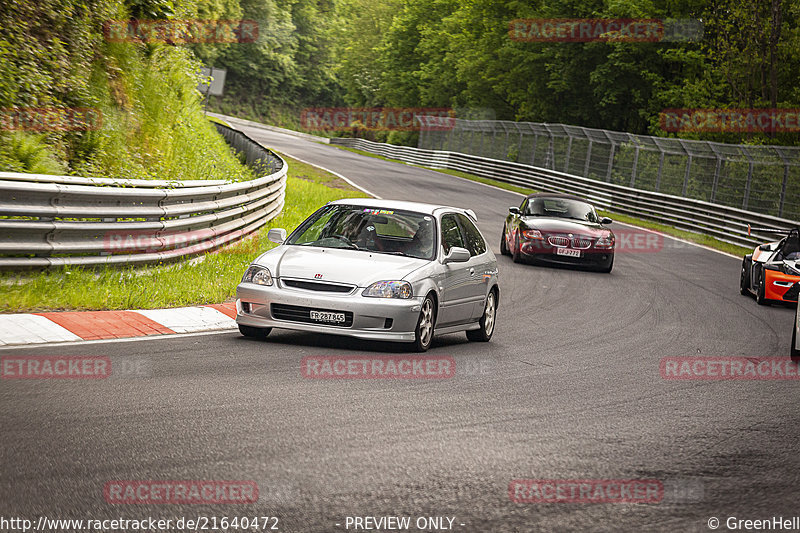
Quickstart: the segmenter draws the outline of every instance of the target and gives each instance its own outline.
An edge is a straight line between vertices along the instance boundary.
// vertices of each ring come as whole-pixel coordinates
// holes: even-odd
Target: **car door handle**
[[[474,268],[470,268],[469,271],[471,276],[474,276],[475,274],[475,270]]]

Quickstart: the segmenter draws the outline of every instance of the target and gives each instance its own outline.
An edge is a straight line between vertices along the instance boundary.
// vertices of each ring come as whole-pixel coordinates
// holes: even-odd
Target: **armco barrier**
[[[255,231],[279,213],[283,207],[287,165],[279,156],[257,144],[240,132],[217,123],[217,127],[235,151],[243,153],[248,164],[266,174],[252,181],[236,182],[201,180],[174,181],[136,180],[40,175],[0,172],[0,270],[38,269],[67,265],[141,264],[167,261],[208,251],[237,240]]]
[[[393,145],[352,138],[332,138],[331,143],[355,148],[400,161],[433,168],[459,171],[545,192],[561,192],[574,194],[588,199],[601,209],[645,219],[682,229],[712,236],[720,240],[741,246],[749,247],[765,241],[775,240],[775,235],[754,233],[749,237],[747,226],[784,229],[800,225],[797,221],[785,219],[697,200],[637,189],[532,166],[460,153]]]

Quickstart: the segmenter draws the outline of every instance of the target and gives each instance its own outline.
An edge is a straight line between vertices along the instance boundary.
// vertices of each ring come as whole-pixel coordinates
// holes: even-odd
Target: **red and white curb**
[[[232,329],[236,327],[235,317],[236,312],[234,303],[167,309],[110,311],[74,311],[0,315],[0,347],[76,341],[128,338],[155,335],[163,335]]]

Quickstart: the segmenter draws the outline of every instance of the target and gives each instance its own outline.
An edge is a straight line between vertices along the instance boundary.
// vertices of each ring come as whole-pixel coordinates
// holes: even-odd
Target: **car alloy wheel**
[[[415,340],[414,345],[416,351],[423,352],[428,349],[432,341],[435,323],[435,312],[433,300],[430,296],[426,296],[421,309],[419,318],[415,333]]]
[[[495,290],[491,290],[487,296],[484,312],[479,322],[480,328],[476,330],[470,330],[466,332],[467,337],[470,341],[487,342],[491,339],[495,325],[497,306],[497,295]]]

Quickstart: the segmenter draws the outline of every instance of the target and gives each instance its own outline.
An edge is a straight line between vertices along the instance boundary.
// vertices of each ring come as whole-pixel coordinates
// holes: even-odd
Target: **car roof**
[[[349,198],[328,202],[331,204],[342,204],[377,208],[384,209],[395,209],[415,212],[432,215],[441,210],[450,210],[469,215],[471,218],[476,219],[474,212],[468,209],[417,202],[364,198]]]
[[[563,193],[550,193],[544,192],[542,193],[536,193],[528,195],[526,199],[539,198],[553,198],[570,199],[589,203],[586,199],[581,197],[569,194]]]

